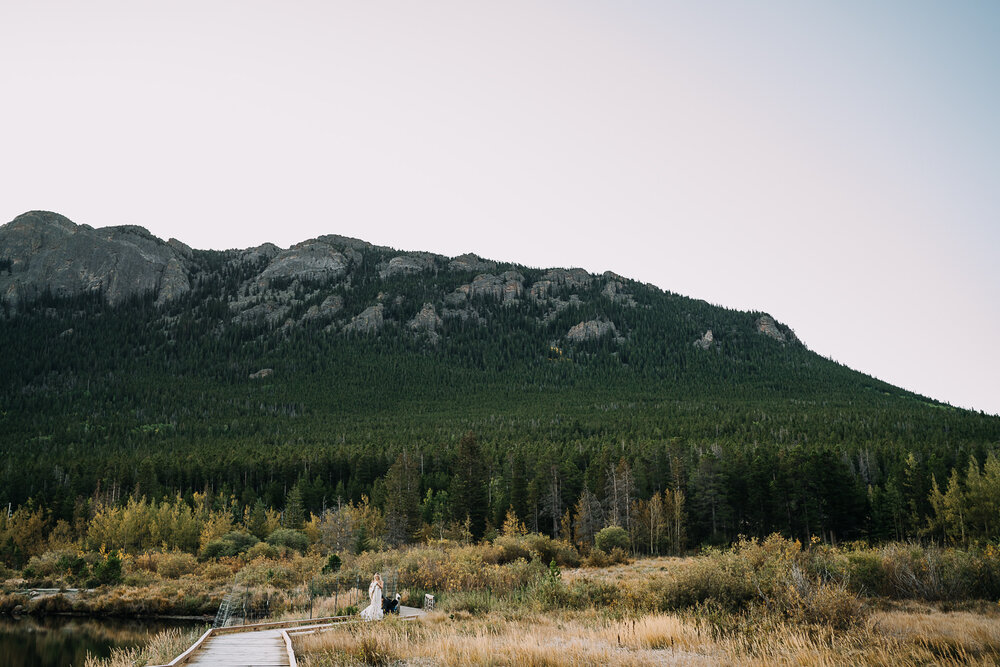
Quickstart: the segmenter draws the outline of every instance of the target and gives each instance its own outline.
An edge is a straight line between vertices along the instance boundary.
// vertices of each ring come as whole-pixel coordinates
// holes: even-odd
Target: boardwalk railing
[[[213,623],[214,628],[250,625],[271,619],[276,615],[294,611],[313,619],[316,611],[338,614],[350,614],[368,605],[368,582],[357,575],[347,577],[336,574],[316,576],[304,584],[285,590],[276,588],[260,582],[252,582],[237,578],[223,599]],[[383,596],[392,600],[399,591],[399,571],[388,571],[384,577]]]

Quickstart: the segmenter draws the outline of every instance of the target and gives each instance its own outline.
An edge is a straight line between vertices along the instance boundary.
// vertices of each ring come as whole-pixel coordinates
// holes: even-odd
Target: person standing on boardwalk
[[[369,587],[370,605],[360,612],[363,620],[369,621],[382,619],[383,615],[382,599],[383,595],[383,584],[381,576],[377,573],[375,573]]]

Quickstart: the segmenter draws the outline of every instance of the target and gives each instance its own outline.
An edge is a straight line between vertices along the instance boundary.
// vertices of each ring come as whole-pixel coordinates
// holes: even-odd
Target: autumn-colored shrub
[[[916,545],[892,544],[882,548],[880,552],[887,592],[891,597],[920,599],[930,601],[963,599],[973,597],[996,597],[997,589],[988,590],[982,584],[1000,580],[1000,572],[995,559],[983,559],[980,553],[949,548],[927,547]]]
[[[153,558],[156,573],[162,577],[166,578],[175,579],[181,576],[194,573],[198,566],[198,562],[194,555],[178,551],[156,554]]]
[[[630,562],[629,554],[624,550],[618,547],[613,548],[609,553],[594,546],[590,551],[585,559],[583,559],[582,564],[588,567],[602,568],[618,564],[622,564]]]

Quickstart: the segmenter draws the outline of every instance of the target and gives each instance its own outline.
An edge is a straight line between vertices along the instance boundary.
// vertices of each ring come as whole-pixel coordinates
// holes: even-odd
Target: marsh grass
[[[460,665],[646,665],[661,664],[664,652],[699,659],[689,664],[709,664],[690,651],[701,642],[702,631],[694,624],[676,617],[659,615],[637,620],[617,621],[599,618],[595,615],[578,613],[547,615],[534,613],[515,619],[495,615],[477,616],[461,613],[449,615],[439,612],[414,623],[394,621],[378,624],[356,624],[325,633],[297,638],[294,645],[304,667],[324,667],[334,665],[381,665],[402,661],[420,664]]]
[[[438,611],[413,624],[391,617],[379,623],[354,623],[294,640],[303,666],[418,664],[422,665],[715,665],[923,665],[996,664],[1000,659],[1000,551],[993,547],[963,551],[906,543],[874,548],[861,544],[835,548],[816,543],[807,545],[775,535],[763,540],[743,539],[729,549],[711,549],[696,557],[639,559],[594,567],[574,557],[568,546],[555,540],[523,536],[477,545],[441,542],[394,550],[345,556],[341,571],[334,575],[337,583],[367,581],[373,571],[396,571],[404,603],[419,607],[425,591],[437,595]],[[211,605],[201,595],[218,589],[223,568],[239,569],[236,562],[214,564],[211,573],[182,555],[168,554],[128,568],[129,575],[151,579],[146,588],[124,586],[101,593],[109,608],[179,608]],[[296,619],[311,609],[314,617],[340,615],[344,601],[312,596],[324,558],[311,554],[280,559],[254,558],[242,566],[241,574],[270,596],[274,611]],[[142,654],[122,652],[114,665],[144,664]]]
[[[764,540],[742,540],[731,549],[710,551],[700,557],[646,559],[599,568],[567,568],[549,577],[535,558],[534,577],[495,576],[497,587],[462,589],[450,568],[465,573],[471,562],[491,560],[466,547],[458,564],[411,553],[412,562],[435,562],[435,576],[453,584],[440,592],[440,612],[408,625],[394,619],[378,624],[358,624],[295,640],[303,667],[370,664],[458,665],[716,665],[877,665],[881,666],[995,664],[1000,660],[1000,609],[994,603],[973,603],[975,581],[992,581],[997,571],[994,552],[970,553],[910,545],[837,549],[815,545],[805,548],[797,542],[774,536]],[[978,606],[977,613],[949,610],[960,604]]]
[[[105,659],[98,659],[91,655],[87,656],[83,667],[143,667],[147,665],[157,665],[166,664],[185,651],[200,635],[204,633],[204,629],[182,631],[178,629],[171,629],[153,635],[145,646],[126,649],[113,649],[110,657]]]
[[[734,631],[718,636],[697,615],[651,614],[632,619],[610,619],[596,611],[547,614],[529,613],[517,619],[490,613],[484,616],[436,613],[416,623],[393,621],[346,626],[324,633],[296,638],[295,649],[302,667],[404,664],[456,666],[475,665],[540,665],[549,666],[590,665],[793,665],[811,666],[856,665],[903,667],[922,665],[995,665],[1000,657],[1000,618],[958,612],[918,613],[906,611],[880,612],[848,631],[771,619],[761,623],[759,618],[745,617]]]

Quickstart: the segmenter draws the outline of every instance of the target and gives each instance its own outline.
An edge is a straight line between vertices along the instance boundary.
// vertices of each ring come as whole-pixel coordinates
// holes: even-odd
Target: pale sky
[[[465,252],[536,266],[581,266],[594,273],[607,270],[727,307],[768,312],[792,328],[812,350],[897,385],[957,405],[1000,414],[1000,267],[1000,3],[992,1],[684,2],[607,0],[555,2],[395,1],[34,0],[0,3],[0,223],[30,209],[54,210],[93,227],[134,223],[199,248],[249,247],[268,241],[284,246],[329,232],[404,249],[455,255]]]

